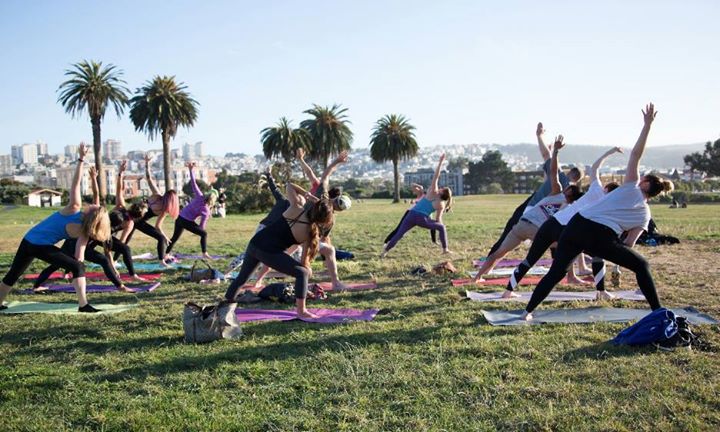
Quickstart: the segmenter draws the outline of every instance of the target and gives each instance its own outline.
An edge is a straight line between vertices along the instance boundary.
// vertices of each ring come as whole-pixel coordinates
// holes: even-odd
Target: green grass
[[[362,281],[376,276],[380,290],[333,294],[325,306],[382,309],[374,321],[330,326],[287,321],[244,324],[245,338],[193,346],[182,342],[181,306],[188,300],[209,304],[221,295],[227,287],[184,283],[179,272],[166,277],[158,290],[147,295],[90,294],[92,303],[140,303],[139,309],[110,316],[0,316],[0,414],[2,430],[333,430],[717,430],[720,426],[720,333],[716,327],[699,327],[703,348],[669,353],[611,346],[606,342],[625,326],[611,324],[534,326],[523,328],[490,327],[479,312],[482,307],[517,309],[523,305],[487,304],[463,301],[463,289],[450,287],[449,277],[408,275],[415,265],[431,265],[445,259],[424,230],[417,229],[408,234],[383,262],[377,258],[385,234],[394,227],[407,205],[389,205],[387,201],[367,201],[338,216],[333,243],[356,254],[357,260],[339,263],[342,279]],[[682,239],[679,246],[640,249],[651,262],[662,301],[669,306],[693,306],[720,317],[718,254],[720,250],[720,206],[694,206],[682,211],[653,205],[653,214],[661,230]],[[463,271],[470,270],[470,260],[484,255],[521,196],[460,197],[455,212],[446,217],[454,263]],[[237,253],[243,250],[261,215],[243,215],[209,221],[210,253]],[[0,263],[5,270],[31,220],[38,221],[48,212],[21,208],[0,211]],[[74,295],[29,296],[12,292],[9,300],[75,301]],[[198,238],[186,233],[178,246],[180,252],[198,252]],[[138,233],[132,244],[136,252],[154,251],[151,242]],[[541,307],[589,307],[587,303],[541,305]],[[624,272],[623,288],[632,287],[633,279]],[[525,247],[511,256],[522,257]],[[638,306],[627,301],[617,306]]]

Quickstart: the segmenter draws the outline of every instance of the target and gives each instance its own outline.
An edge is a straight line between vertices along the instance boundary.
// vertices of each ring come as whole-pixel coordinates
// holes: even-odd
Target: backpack
[[[224,274],[217,270],[212,267],[207,261],[203,259],[204,260],[196,260],[193,265],[189,274],[188,279],[193,282],[200,282],[206,280],[225,280]],[[208,267],[205,269],[200,269],[196,268],[199,261],[203,263]]]
[[[289,283],[279,282],[281,283],[272,283],[267,285],[257,293],[257,296],[263,299],[281,303],[295,303],[295,294],[294,285]]]
[[[184,307],[183,318],[184,337],[186,342],[195,343],[202,343],[222,339],[239,339],[242,335],[242,330],[235,314],[236,303],[221,302],[216,305],[206,306],[202,307],[192,302],[188,302]]]
[[[668,344],[670,341],[679,339],[677,335],[679,330],[678,319],[673,312],[665,308],[660,308],[653,311],[631,326],[623,330],[613,339],[613,344],[618,345],[623,344],[641,346],[655,343],[660,344]],[[680,317],[685,327],[689,331],[686,320]]]

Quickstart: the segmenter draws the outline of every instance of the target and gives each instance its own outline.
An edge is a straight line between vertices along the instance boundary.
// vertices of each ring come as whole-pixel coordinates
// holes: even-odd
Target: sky
[[[0,0],[0,154],[9,154],[11,145],[41,140],[49,144],[50,153],[62,152],[64,145],[93,141],[88,116],[71,118],[57,102],[57,88],[64,80],[64,71],[84,58],[117,65],[132,92],[156,75],[174,75],[201,105],[195,127],[179,130],[172,147],[179,148],[186,142],[204,141],[206,153],[220,155],[228,152],[261,153],[260,130],[287,116],[297,126],[313,104],[347,107],[356,148],[367,147],[374,123],[385,114],[403,114],[415,127],[420,146],[484,143],[508,144],[533,141],[537,121],[544,122],[548,135],[564,134],[567,143],[632,146],[642,125],[641,107],[652,100],[659,112],[648,145],[673,145],[703,142],[720,137],[720,57],[718,53],[720,6],[719,1],[479,1],[372,0],[296,1],[80,1]],[[162,147],[134,130],[126,113],[120,118],[108,111],[102,126],[102,137],[122,140],[124,151]]]

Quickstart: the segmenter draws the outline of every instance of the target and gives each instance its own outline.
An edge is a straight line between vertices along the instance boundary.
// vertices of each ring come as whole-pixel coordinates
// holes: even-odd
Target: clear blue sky
[[[209,153],[260,152],[259,131],[284,115],[298,123],[312,103],[347,106],[355,135],[353,147],[367,147],[372,124],[385,113],[404,113],[416,127],[420,145],[533,142],[535,125],[541,119],[550,134],[563,133],[570,144],[632,145],[641,125],[640,109],[648,100],[656,103],[659,113],[649,145],[660,145],[703,142],[720,136],[720,58],[718,54],[720,6],[719,1],[502,1],[266,1],[43,1],[1,0],[0,11],[0,153],[9,153],[11,145],[41,139],[49,143],[51,152],[60,152],[64,145],[92,140],[88,118],[71,119],[56,102],[58,87],[69,64],[88,58],[118,65],[133,90],[157,74],[175,75],[201,104],[196,127],[179,131],[174,146],[203,140]],[[147,138],[133,131],[126,114],[120,121],[110,112],[103,123],[103,138],[121,139],[125,150],[148,148]]]

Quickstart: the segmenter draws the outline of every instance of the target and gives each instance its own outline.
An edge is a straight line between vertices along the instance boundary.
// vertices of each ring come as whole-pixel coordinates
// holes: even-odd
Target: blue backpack
[[[623,330],[612,340],[615,345],[625,344],[628,345],[646,345],[654,343],[661,344],[666,341],[671,340],[678,334],[678,323],[673,312],[665,308],[660,308],[653,311],[631,326]]]

